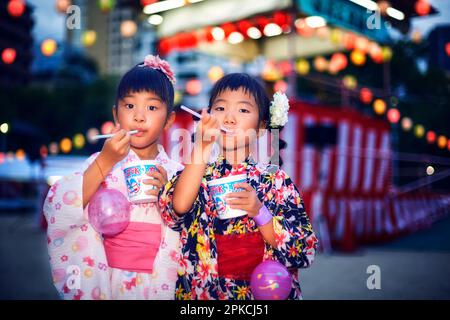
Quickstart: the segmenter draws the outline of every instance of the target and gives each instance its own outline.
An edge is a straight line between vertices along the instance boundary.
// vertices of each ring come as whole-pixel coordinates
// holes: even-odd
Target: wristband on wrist
[[[272,215],[265,205],[263,205],[260,209],[258,215],[257,215],[254,217],[253,218],[256,223],[258,226],[262,226],[268,224],[272,219]]]

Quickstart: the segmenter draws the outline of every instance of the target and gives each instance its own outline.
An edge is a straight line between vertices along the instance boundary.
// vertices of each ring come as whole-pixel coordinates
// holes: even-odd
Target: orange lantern
[[[120,26],[120,30],[122,37],[128,38],[132,37],[136,34],[137,30],[137,25],[134,21],[130,20],[126,20],[122,22]]]
[[[330,64],[335,66],[339,71],[344,69],[347,67],[348,63],[348,61],[346,55],[342,53],[334,53],[331,58]]]
[[[350,75],[347,75],[343,77],[343,83],[346,88],[351,89],[356,89],[357,85],[358,85],[357,80],[354,76]]]
[[[403,130],[408,131],[412,128],[413,123],[411,119],[407,117],[404,117],[401,122],[401,127],[402,125]]]
[[[376,114],[381,115],[385,113],[386,109],[386,104],[384,100],[380,99],[376,99],[373,104],[373,108]]]
[[[328,67],[328,62],[323,56],[319,56],[314,59],[314,66],[317,71],[321,72],[325,71]]]
[[[25,160],[26,155],[24,150],[23,149],[19,149],[16,151],[16,155],[15,155],[17,160],[21,161]]]
[[[3,50],[2,55],[2,61],[6,64],[10,64],[14,63],[17,53],[16,55],[16,50],[12,48],[7,48]]]
[[[438,147],[442,149],[444,149],[446,147],[447,143],[447,138],[445,136],[441,135],[440,135],[437,140]]]
[[[446,42],[445,50],[447,55],[450,56],[450,42],[448,42],[447,44]]]
[[[352,51],[350,57],[353,64],[357,66],[361,66],[365,64],[366,60],[366,56],[365,53],[357,49]]]
[[[72,0],[57,0],[56,3],[56,9],[59,13],[66,14],[67,8],[72,4],[71,1]]]
[[[23,15],[24,12],[26,8],[24,1],[20,0],[10,0],[7,6],[8,13],[13,17],[17,18]]]
[[[208,72],[208,77],[212,83],[214,83],[223,77],[224,73],[223,69],[221,67],[217,66],[212,66]]]
[[[288,85],[284,80],[278,80],[280,81],[276,81],[274,85],[274,91],[276,92],[280,91],[284,93],[287,91]]]
[[[43,55],[49,57],[53,55],[56,52],[57,48],[57,44],[55,40],[53,39],[47,39],[43,41],[41,45],[41,51]]]

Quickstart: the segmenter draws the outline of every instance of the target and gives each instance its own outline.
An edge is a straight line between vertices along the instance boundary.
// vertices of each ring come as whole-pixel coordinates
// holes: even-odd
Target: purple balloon
[[[97,191],[91,199],[88,208],[89,221],[97,232],[109,236],[115,235],[123,231],[128,226],[130,219],[130,203],[126,197],[122,193],[117,190],[113,189],[102,188]]]
[[[285,300],[289,295],[292,285],[292,277],[286,267],[277,261],[268,260],[259,264],[252,273],[250,285],[254,296],[256,300]]]

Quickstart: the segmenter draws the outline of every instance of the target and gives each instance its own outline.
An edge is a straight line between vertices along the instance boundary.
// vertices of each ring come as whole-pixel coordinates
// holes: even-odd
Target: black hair
[[[130,93],[147,91],[152,92],[161,98],[161,99],[167,106],[167,117],[174,109],[174,89],[173,85],[162,71],[145,66],[142,63],[135,66],[131,69],[123,76],[118,85],[116,95],[116,108],[117,108],[119,100],[121,100]]]
[[[232,73],[227,75],[226,75],[217,81],[213,87],[211,93],[208,108],[208,112],[210,112],[213,104],[218,95],[227,90],[236,91],[242,88],[246,94],[247,93],[253,96],[258,107],[259,111],[259,123],[264,122],[265,128],[271,131],[277,129],[279,133],[284,128],[280,126],[275,128],[270,127],[271,118],[270,109],[271,102],[261,81],[245,73]],[[276,134],[271,137],[278,138],[278,149],[281,150],[287,148],[287,143]],[[283,162],[279,153],[277,153],[272,156],[271,163],[278,159],[279,166],[282,166]],[[272,141],[273,144],[276,141]]]

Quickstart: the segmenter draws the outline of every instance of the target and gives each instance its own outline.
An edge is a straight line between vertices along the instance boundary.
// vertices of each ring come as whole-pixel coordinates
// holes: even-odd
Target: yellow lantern
[[[419,138],[423,137],[425,133],[425,128],[421,125],[419,124],[414,127],[414,134]]]
[[[438,147],[442,149],[446,148],[447,144],[447,138],[445,136],[441,135],[440,135],[437,140]]]
[[[376,114],[381,115],[385,113],[386,109],[386,104],[384,100],[380,99],[376,99],[373,104],[373,108]]]
[[[85,142],[86,142],[85,138],[82,134],[78,133],[80,134],[76,134],[73,138],[73,144],[76,149],[81,149],[85,146]]]
[[[174,104],[177,105],[181,103],[183,96],[183,95],[179,90],[175,90],[174,95]]]
[[[310,69],[310,65],[308,61],[305,59],[300,59],[296,64],[296,70],[300,75],[304,75],[308,74]]]
[[[382,51],[383,61],[386,62],[391,60],[392,58],[393,53],[391,48],[386,46],[384,46],[383,48],[382,46]]]
[[[91,47],[96,41],[96,35],[97,37],[96,31],[92,30],[88,30],[84,32],[82,36],[82,42],[85,47]]]
[[[69,138],[65,138],[61,140],[60,144],[60,148],[63,153],[69,153],[72,149],[72,142]]]
[[[211,67],[208,73],[208,76],[211,82],[215,83],[217,81],[221,78],[223,77],[224,73],[223,69],[221,67],[217,66],[212,66],[214,67]]]
[[[130,20],[126,20],[122,22],[120,28],[121,35],[126,38],[128,38],[132,37],[136,34],[137,30],[137,25],[134,21]]]
[[[331,42],[335,44],[340,44],[342,41],[342,34],[341,30],[337,29],[333,29],[330,34]]]
[[[41,45],[41,51],[43,55],[49,57],[53,55],[56,52],[57,48],[57,42],[53,39],[47,39],[43,41]]]
[[[268,61],[265,66],[262,72],[262,78],[267,81],[273,81],[273,82],[281,79],[282,77],[281,71],[277,69],[272,61]]]
[[[350,58],[352,62],[354,65],[359,66],[364,65],[366,61],[366,56],[364,52],[356,49],[351,52]]]
[[[357,86],[358,85],[357,80],[354,76],[350,75],[346,75],[345,77],[344,75],[343,82],[344,86],[349,89],[355,89]]]

